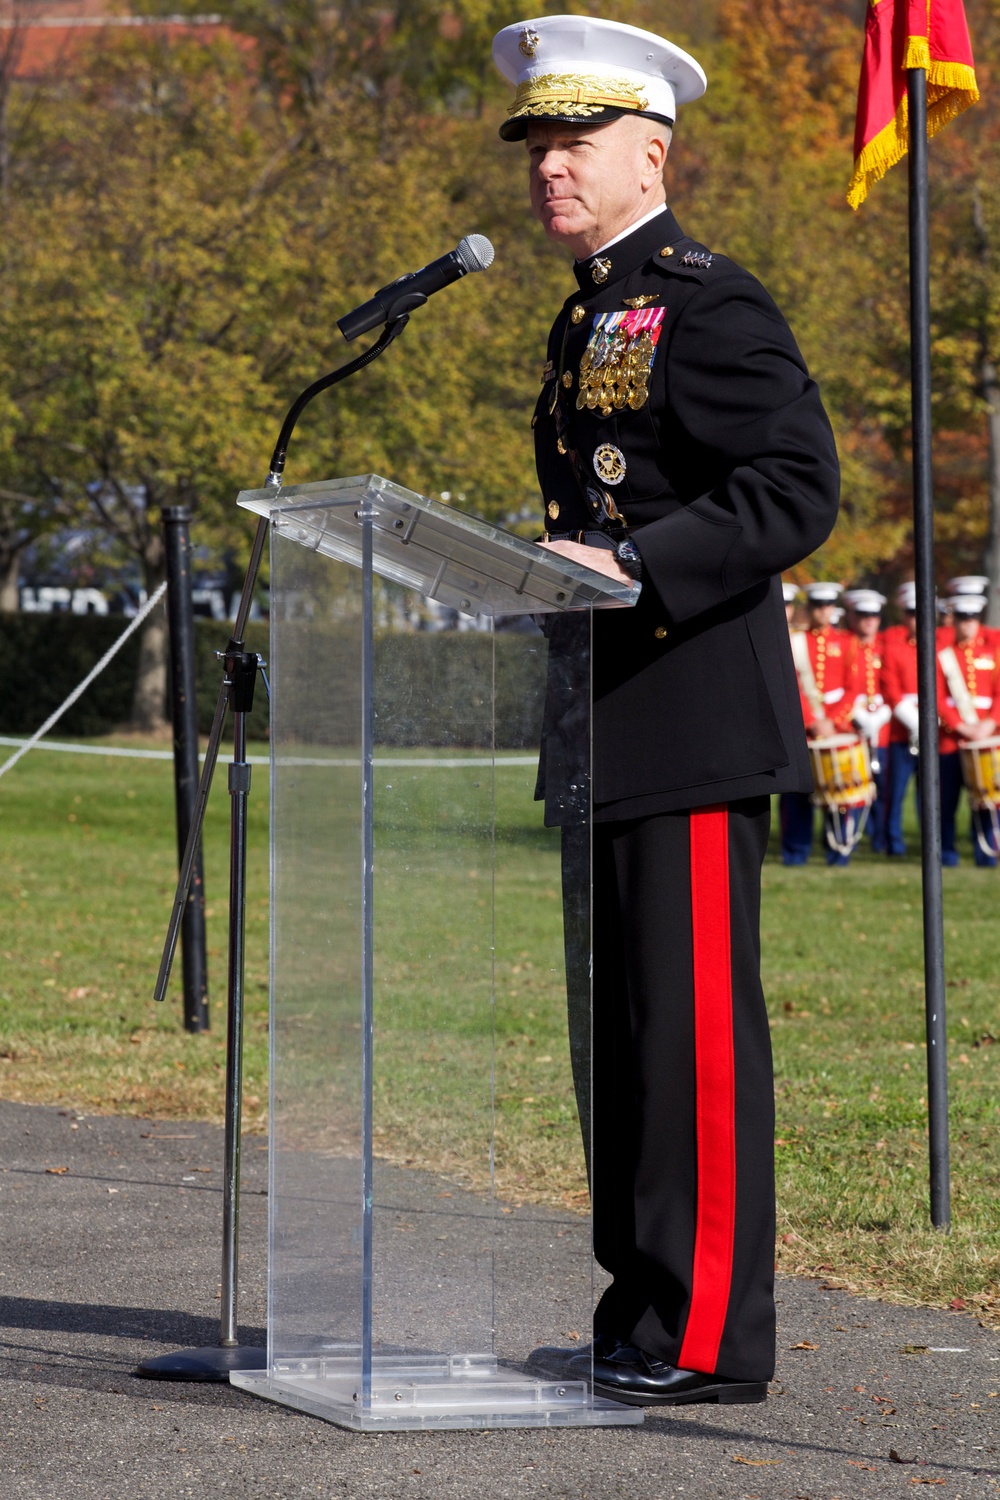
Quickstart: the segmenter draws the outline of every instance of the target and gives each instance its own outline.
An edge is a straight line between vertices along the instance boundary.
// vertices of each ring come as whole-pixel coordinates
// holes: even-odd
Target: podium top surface
[[[373,474],[301,485],[241,491],[237,504],[269,519],[273,527],[310,550],[361,567],[367,532],[371,536],[372,571],[465,614],[490,616],[632,606],[640,595],[640,585],[615,581],[500,528]]]

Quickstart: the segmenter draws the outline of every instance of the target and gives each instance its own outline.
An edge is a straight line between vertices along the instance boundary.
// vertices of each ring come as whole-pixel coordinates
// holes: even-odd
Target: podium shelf
[[[633,606],[640,593],[639,584],[621,583],[550,552],[538,545],[371,473],[364,476],[272,489],[242,490],[237,503],[264,517],[305,548],[361,568],[366,531],[371,536],[372,572],[466,615],[491,617],[601,607]]]

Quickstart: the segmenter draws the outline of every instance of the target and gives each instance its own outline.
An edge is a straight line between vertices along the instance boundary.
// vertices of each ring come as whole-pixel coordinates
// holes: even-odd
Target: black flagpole
[[[935,579],[934,573],[930,331],[928,168],[926,71],[920,68],[907,69],[909,134],[909,224],[914,540],[917,624],[919,727],[919,787],[921,822],[923,920],[929,1123],[930,1207],[932,1226],[947,1231],[950,1227],[950,1194],[948,1096],[938,738]]]

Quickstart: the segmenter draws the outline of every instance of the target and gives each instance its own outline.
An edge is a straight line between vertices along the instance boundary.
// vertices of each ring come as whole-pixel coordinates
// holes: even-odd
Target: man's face
[[[978,617],[973,615],[956,614],[955,623],[956,639],[960,642],[968,642],[974,640],[978,633],[979,625]]]
[[[881,624],[881,616],[876,614],[866,614],[858,613],[856,617],[856,633],[863,642],[872,642],[878,634]]]
[[[810,625],[817,630],[832,626],[836,604],[810,604],[809,611]]]
[[[635,115],[625,115],[608,124],[588,127],[547,122],[529,122],[526,140],[532,210],[550,238],[569,247],[578,258],[584,258],[665,200],[661,176],[666,156],[666,136],[657,123]]]

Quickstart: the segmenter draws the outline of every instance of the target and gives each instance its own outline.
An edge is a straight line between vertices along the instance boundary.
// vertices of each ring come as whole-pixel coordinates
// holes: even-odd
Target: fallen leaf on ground
[[[876,1472],[877,1470],[877,1466],[864,1463],[858,1460],[848,1460],[847,1462],[851,1465],[860,1469]]]
[[[909,1344],[904,1346],[900,1349],[900,1353],[909,1355],[918,1354],[923,1354],[928,1352],[928,1346],[922,1346],[913,1344]]]
[[[891,1462],[899,1464],[912,1464],[917,1462],[916,1458],[904,1458],[900,1456],[895,1448],[890,1448],[889,1454],[889,1458]]]
[[[967,1304],[963,1298],[959,1297],[954,1297],[949,1304],[949,1309],[955,1311],[962,1311],[966,1310]]]
[[[807,1341],[803,1341],[788,1347],[792,1350],[816,1350],[820,1347],[818,1344]]]
[[[750,1466],[761,1466],[778,1465],[782,1463],[782,1460],[774,1459],[753,1459],[747,1458],[741,1455],[734,1455],[732,1461],[735,1463]]]
[[[56,1167],[50,1167],[45,1169],[47,1175],[65,1175],[69,1170],[68,1166],[60,1166]]]
[[[944,1485],[946,1481],[940,1478],[931,1478],[916,1476],[912,1476],[909,1480],[910,1485],[919,1485],[923,1484],[930,1485]]]

